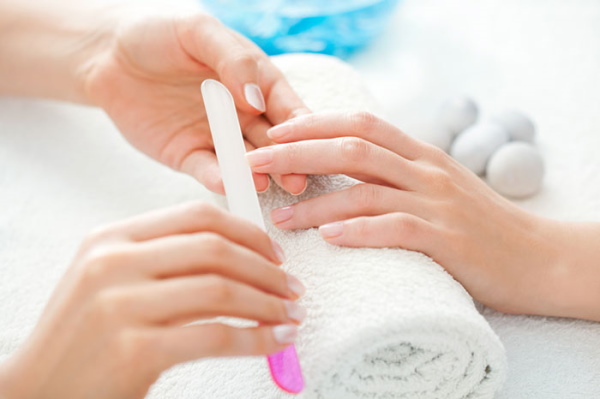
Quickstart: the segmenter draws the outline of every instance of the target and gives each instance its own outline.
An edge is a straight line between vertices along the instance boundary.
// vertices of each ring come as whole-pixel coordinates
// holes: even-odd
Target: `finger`
[[[252,175],[256,191],[260,193],[267,191],[270,185],[270,181],[268,175],[252,172]],[[246,140],[244,140],[244,143],[246,151],[247,152],[254,150],[256,147]]]
[[[185,173],[193,177],[206,187],[210,191],[223,195],[225,194],[224,187],[216,156],[214,152],[209,150],[197,150],[192,152],[184,158],[180,168],[181,172]]]
[[[266,105],[267,111],[266,115],[271,124],[278,124],[295,117],[299,115],[303,115],[311,112],[291,86],[288,81],[282,73],[262,51],[260,51],[261,55],[258,59],[258,69],[260,86],[266,100]],[[233,34],[243,46],[254,47],[258,47],[248,39],[237,32],[233,32]]]
[[[274,142],[285,143],[303,140],[324,139],[348,136],[361,138],[381,147],[385,148],[410,160],[415,160],[427,153],[429,146],[411,137],[389,123],[369,113],[362,112],[356,113],[324,112],[324,113],[304,115],[270,129],[267,134]]]
[[[212,232],[224,237],[233,242],[248,248],[277,263],[281,263],[283,255],[280,247],[270,239],[266,233],[257,226],[224,210],[210,204],[199,202],[194,202],[152,212],[117,223],[105,229],[104,234],[110,234],[124,236],[133,241],[145,241],[167,236],[205,232]]]
[[[435,227],[430,223],[413,215],[402,213],[392,213],[384,215],[369,217],[361,217],[340,222],[333,223],[321,226],[319,230],[323,238],[331,244],[353,247],[373,247],[377,248],[388,247],[399,247],[405,249],[417,251],[430,255],[429,250],[439,245],[439,235]]]
[[[256,148],[258,148],[272,145],[274,143],[267,137],[266,132],[272,125],[263,118],[265,117],[247,116],[242,118],[244,129],[244,135],[249,142]],[[280,175],[274,174],[272,176],[274,181],[285,190],[294,195],[299,195],[306,189],[307,183],[306,175]],[[258,192],[267,191],[268,185],[266,189]]]
[[[245,356],[254,356],[271,354],[281,351],[294,342],[297,335],[297,327],[294,325],[264,326],[242,329],[220,324],[190,325],[184,328],[174,327],[159,330],[150,347],[159,351],[156,356],[166,362],[165,368],[180,363],[208,357]]]
[[[231,92],[238,108],[243,111],[255,114],[265,113],[266,107],[265,100],[259,84],[258,60],[262,55],[256,47],[243,45],[231,31],[215,18],[200,14],[187,19],[177,30],[180,41],[185,51],[197,61],[213,69],[217,74],[220,80]]]
[[[305,309],[294,301],[283,299],[246,284],[217,275],[205,275],[171,279],[108,290],[103,293],[102,300],[110,306],[118,307],[121,313],[133,321],[144,324],[179,324],[223,316],[241,318],[267,324],[301,323],[306,315]]]
[[[297,298],[303,294],[304,289],[301,283],[292,276],[287,274],[272,261],[245,247],[225,239],[213,233],[198,233],[166,237],[138,244],[135,251],[135,261],[143,270],[143,274],[153,278],[165,279],[169,278],[194,275],[215,274],[252,286],[272,294],[288,298]]]
[[[386,149],[359,138],[351,137],[333,139],[304,141],[273,146],[259,149],[247,154],[247,159],[255,172],[264,173],[289,174],[344,174],[362,181],[369,183],[389,185],[401,189],[415,190],[423,186],[424,172],[414,163]]]
[[[369,184],[358,184],[347,189],[326,194],[303,201],[290,206],[275,209],[271,213],[271,219],[275,226],[282,229],[300,229],[314,227],[338,221],[364,216],[373,216],[396,212],[403,212],[418,216],[426,220],[428,211],[431,207],[427,205],[428,199],[421,196],[416,193],[399,190],[384,186]]]

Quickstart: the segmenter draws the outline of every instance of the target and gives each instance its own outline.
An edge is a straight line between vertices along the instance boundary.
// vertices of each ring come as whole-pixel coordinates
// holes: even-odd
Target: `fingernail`
[[[277,342],[281,344],[290,344],[294,342],[297,336],[298,328],[294,325],[279,325],[272,328],[274,337]]]
[[[265,112],[266,110],[265,101],[259,86],[253,83],[248,83],[244,85],[244,91],[245,97],[248,103],[253,107],[261,112]]]
[[[333,238],[341,236],[343,232],[343,222],[334,222],[336,223],[332,223],[320,226],[319,229],[320,232],[324,238]]]
[[[275,126],[271,128],[267,131],[267,136],[275,141],[281,140],[282,139],[290,133],[292,123],[286,122],[288,123],[283,123],[279,125]]]
[[[288,317],[291,319],[300,323],[305,319],[306,315],[306,309],[295,302],[293,301],[284,301]]]
[[[305,286],[295,277],[289,274],[287,274],[287,283],[288,287],[297,297],[301,297],[305,294],[306,290]]]
[[[293,207],[289,206],[285,207],[281,207],[276,209],[271,212],[271,219],[274,224],[280,224],[287,221],[291,219],[293,215]]]
[[[285,254],[283,250],[280,245],[276,242],[272,240],[272,244],[274,252],[277,258],[280,262],[280,263],[284,263],[286,259]]]
[[[308,186],[308,180],[309,179],[305,180],[305,182],[304,186],[300,192],[296,193],[290,193],[295,196],[299,196],[305,192]]]
[[[266,165],[272,162],[273,158],[273,153],[272,149],[268,148],[262,148],[250,152],[246,154],[247,159],[251,167],[258,167]]]

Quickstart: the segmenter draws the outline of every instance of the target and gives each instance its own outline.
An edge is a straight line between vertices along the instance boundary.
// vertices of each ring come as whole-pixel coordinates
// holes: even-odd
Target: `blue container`
[[[289,52],[313,52],[345,57],[364,46],[380,33],[399,0],[220,0],[201,0],[206,10],[230,27],[248,37],[260,46],[266,53],[271,55]]]

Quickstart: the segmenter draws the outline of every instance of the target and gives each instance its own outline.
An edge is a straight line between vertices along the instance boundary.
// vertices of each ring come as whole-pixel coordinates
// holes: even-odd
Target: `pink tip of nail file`
[[[244,218],[266,231],[250,168],[245,156],[246,151],[233,97],[226,87],[216,80],[209,79],[202,82],[201,89],[209,124],[224,185],[229,210],[234,214]],[[282,389],[290,393],[300,393],[305,385],[295,347],[292,345],[278,353],[268,356],[268,363],[273,380]]]

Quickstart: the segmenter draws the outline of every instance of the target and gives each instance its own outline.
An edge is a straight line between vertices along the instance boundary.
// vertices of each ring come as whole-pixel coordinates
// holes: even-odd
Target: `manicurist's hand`
[[[275,210],[271,214],[272,221],[281,229],[299,229],[319,226],[323,238],[332,244],[356,247],[397,247],[423,252],[445,267],[476,299],[488,305],[507,312],[565,316],[600,320],[600,267],[597,263],[600,232],[599,224],[582,224],[553,221],[527,213],[491,190],[483,181],[440,150],[410,137],[385,121],[364,113],[326,113],[302,116],[268,130],[269,137],[280,145],[257,150],[247,154],[253,170],[260,173],[345,174],[363,182],[350,188],[327,194]]]
[[[174,169],[191,175],[211,190],[220,193],[224,192],[200,91],[202,81],[209,78],[220,80],[232,92],[248,150],[272,144],[266,134],[268,128],[308,111],[282,74],[259,48],[212,17],[198,12],[165,12],[164,8],[151,11],[145,3],[142,8],[122,2],[116,5],[103,1],[76,2],[68,0],[1,0],[0,5],[0,94],[52,98],[102,107],[129,142],[148,156]],[[306,176],[273,176],[279,184],[294,195],[305,189]],[[255,174],[257,191],[267,190],[269,182],[268,175]]]
[[[304,318],[304,311],[295,301],[303,291],[302,283],[279,268],[281,252],[265,233],[255,226],[214,207],[203,204],[188,204],[130,219],[96,231],[87,238],[53,295],[32,335],[15,354],[0,366],[0,395],[3,399],[80,398],[143,398],[160,373],[175,364],[207,357],[259,355],[280,351],[295,340],[296,324]],[[219,316],[231,316],[259,322],[257,327],[236,328],[217,323],[188,324],[193,321],[213,318]]]
[[[120,23],[109,47],[100,51],[90,63],[85,82],[85,91],[92,104],[98,105],[106,111],[129,142],[146,154],[172,168],[193,176],[211,190],[220,193],[224,192],[199,87],[202,81],[209,78],[222,81],[233,94],[248,150],[272,144],[266,134],[267,129],[296,115],[309,112],[281,73],[261,50],[248,40],[207,15],[197,14],[183,17],[150,17],[132,21],[125,20]],[[297,194],[305,190],[306,176],[292,176],[274,177],[289,192]],[[254,174],[257,191],[267,190],[269,183],[268,175]]]

